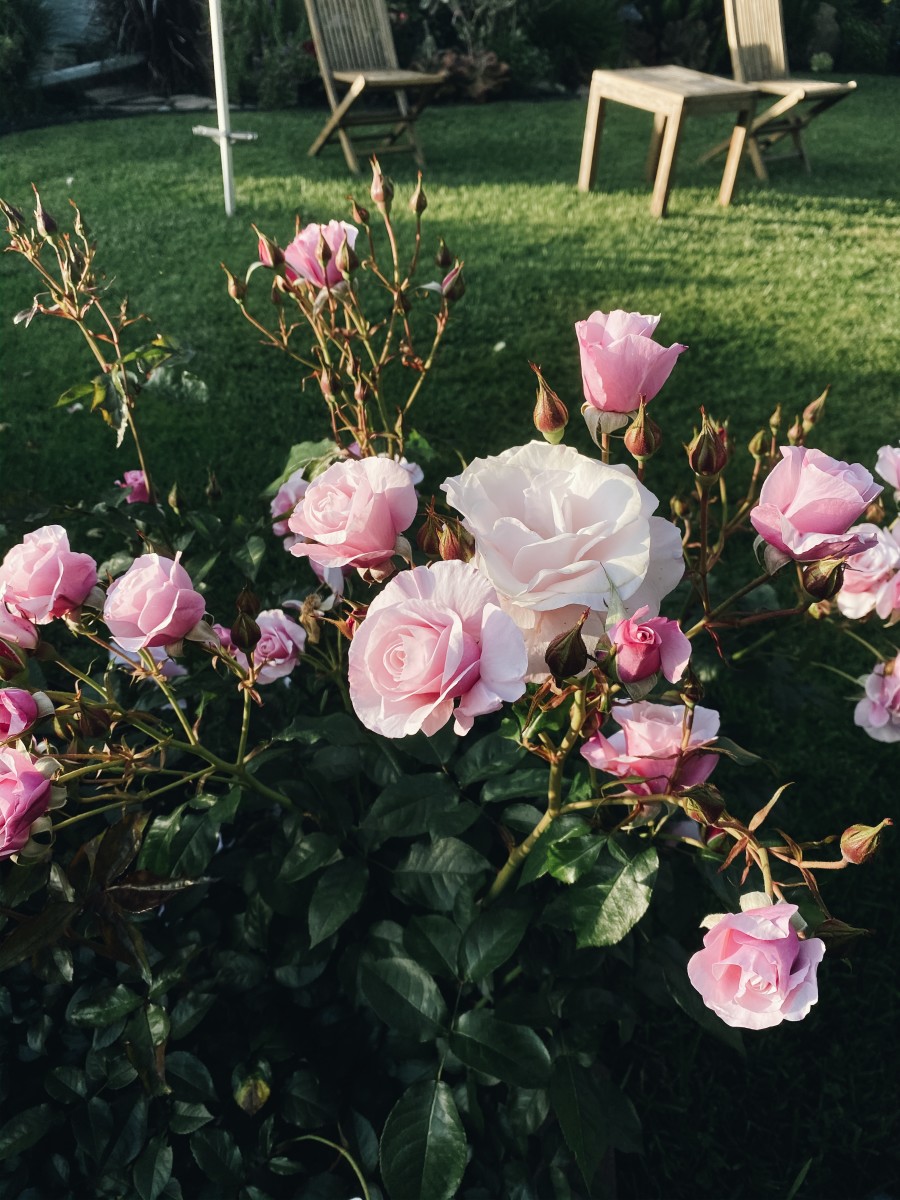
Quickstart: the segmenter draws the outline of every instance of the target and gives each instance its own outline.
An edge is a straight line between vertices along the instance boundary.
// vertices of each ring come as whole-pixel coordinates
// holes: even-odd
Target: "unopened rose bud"
[[[276,277],[273,281],[270,293],[270,301],[276,307],[280,307],[284,304],[283,295],[285,281],[280,277]]]
[[[700,824],[706,826],[714,826],[725,811],[725,804],[720,792],[713,785],[705,784],[700,784],[689,789],[684,795],[681,806],[686,815]]]
[[[767,456],[769,440],[765,430],[761,429],[753,436],[748,445],[748,450],[750,454],[756,462],[760,462]]]
[[[356,200],[351,196],[347,196],[351,204],[351,216],[354,223],[358,225],[368,226],[370,218],[369,210],[358,204]]]
[[[441,284],[441,295],[450,303],[458,301],[465,294],[465,282],[462,273],[463,264],[458,261],[451,271],[446,275]]]
[[[771,415],[768,422],[770,431],[772,436],[776,437],[781,426],[782,422],[782,407],[779,402]]]
[[[261,608],[261,602],[254,592],[248,586],[244,586],[238,594],[236,601],[236,609],[238,613],[248,615],[254,618],[259,615]]]
[[[240,305],[243,305],[247,291],[247,287],[244,281],[237,279],[229,270],[223,262],[219,264],[225,272],[227,277],[227,287],[228,295]]]
[[[679,520],[684,521],[691,519],[695,511],[695,502],[693,496],[675,495],[670,500],[670,509],[673,517]]]
[[[701,428],[686,448],[689,463],[701,486],[709,486],[718,480],[728,461],[727,435],[724,429],[713,422],[701,408],[702,418]]]
[[[830,389],[830,385],[824,389],[821,395],[807,405],[803,412],[802,419],[802,426],[805,433],[808,433],[822,418],[824,414],[825,405]]]
[[[387,217],[390,213],[394,192],[393,182],[382,173],[377,158],[373,157],[371,161],[373,176],[370,192],[371,199],[383,216]]]
[[[856,865],[861,865],[869,861],[878,850],[882,837],[882,829],[893,825],[891,818],[886,818],[877,827],[871,827],[864,825],[854,825],[850,827],[841,835],[840,844],[841,853],[844,860]]]
[[[558,396],[547,384],[539,367],[533,363],[528,363],[537,378],[538,383],[533,417],[534,425],[548,443],[557,444],[562,440],[569,416],[567,408]]]
[[[662,445],[662,433],[660,427],[646,414],[646,404],[642,398],[638,411],[624,436],[624,444],[629,453],[641,464],[653,456]]]
[[[545,660],[551,673],[557,681],[580,674],[588,663],[588,653],[581,631],[591,609],[585,609],[575,626],[552,639],[546,649]]]
[[[409,209],[417,216],[421,216],[424,212],[427,206],[427,199],[422,184],[422,172],[418,172],[417,184],[415,190],[409,201]]]
[[[470,561],[474,554],[474,540],[458,521],[443,523],[439,535],[439,551],[441,558],[445,561],[457,560],[465,562]]]
[[[35,207],[34,214],[36,226],[39,234],[43,237],[50,238],[58,231],[58,225],[56,221],[43,207],[40,196],[36,188],[34,188],[35,202]]]
[[[434,510],[434,496],[426,510],[425,519],[416,534],[416,544],[423,553],[435,557],[440,555],[440,536],[443,523]]]
[[[799,415],[796,415],[792,424],[787,431],[787,439],[790,446],[802,446],[804,441],[805,431]]]
[[[332,400],[341,392],[341,378],[332,368],[324,367],[318,375],[318,380],[321,392],[323,396],[326,400]]]
[[[263,265],[271,269],[275,269],[283,264],[285,260],[284,251],[271,239],[253,226],[258,236],[258,258]]]
[[[356,403],[360,406],[365,406],[371,397],[371,388],[361,375],[355,382],[353,395]]]
[[[454,256],[446,244],[443,237],[440,237],[438,250],[435,255],[435,265],[444,270],[451,266],[454,260]]]
[[[335,265],[345,280],[349,280],[354,272],[360,266],[360,261],[354,249],[350,244],[349,240],[345,237],[341,243],[335,256]]]
[[[319,236],[316,248],[315,257],[317,263],[321,270],[323,277],[327,277],[327,267],[332,258],[332,251],[320,228]]]
[[[261,631],[256,621],[249,613],[239,612],[235,619],[230,631],[231,640],[235,646],[246,654],[252,651],[258,643],[261,637]]]
[[[8,232],[13,235],[17,234],[25,228],[25,223],[23,214],[13,206],[8,204],[4,201],[0,200],[0,209],[6,219]]]
[[[167,496],[167,502],[169,506],[176,514],[180,515],[183,507],[183,500],[177,482],[174,482]]]
[[[832,557],[819,560],[805,565],[802,569],[802,578],[804,590],[817,601],[828,601],[841,590],[844,581],[845,559]]]
[[[26,669],[27,663],[27,655],[23,648],[0,639],[0,681],[5,682],[14,679]]]
[[[348,640],[352,639],[366,615],[368,609],[368,605],[346,601],[346,615],[336,623],[339,630]]]

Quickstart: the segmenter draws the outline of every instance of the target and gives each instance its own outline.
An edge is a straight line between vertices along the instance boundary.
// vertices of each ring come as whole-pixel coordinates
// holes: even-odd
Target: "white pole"
[[[235,211],[235,197],[232,158],[230,121],[224,40],[221,7],[221,0],[209,0],[209,4],[217,112],[217,119],[226,216],[233,216]]]

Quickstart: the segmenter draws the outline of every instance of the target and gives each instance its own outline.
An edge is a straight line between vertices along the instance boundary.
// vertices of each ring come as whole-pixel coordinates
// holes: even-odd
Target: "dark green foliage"
[[[36,101],[32,75],[36,70],[49,33],[50,11],[44,0],[0,0],[0,130],[12,118],[23,115]]]

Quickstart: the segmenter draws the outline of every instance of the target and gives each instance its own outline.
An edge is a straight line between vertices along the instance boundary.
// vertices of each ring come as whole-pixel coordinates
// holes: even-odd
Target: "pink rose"
[[[782,461],[775,466],[763,484],[757,506],[750,512],[750,520],[757,532],[776,553],[767,552],[766,559],[770,571],[790,560],[809,562],[828,557],[850,556],[861,552],[873,544],[873,538],[849,532],[851,526],[883,489],[875,483],[870,473],[861,464],[850,464],[831,458],[819,450],[795,446],[781,447]]]
[[[289,529],[315,545],[301,543],[291,546],[291,554],[310,557],[323,566],[352,566],[362,570],[388,568],[400,535],[412,522],[418,509],[418,498],[408,472],[393,460],[369,457],[361,460],[349,459],[335,463],[310,483],[305,495],[288,520]]]
[[[582,410],[592,435],[596,439],[597,427],[606,433],[626,425],[640,406],[641,398],[648,402],[655,397],[669,376],[678,357],[688,347],[676,343],[666,348],[651,339],[661,317],[617,310],[607,313],[595,312],[586,320],[576,323],[575,328],[579,345],[585,402]]]
[[[253,663],[258,672],[256,681],[261,687],[291,673],[305,647],[306,634],[303,628],[280,610],[264,610],[255,618],[261,633],[259,641],[253,652]],[[249,659],[232,641],[229,628],[216,624],[213,628],[229,653],[245,670],[249,670]]]
[[[144,472],[140,469],[125,471],[123,481],[116,481],[116,486],[129,490],[125,500],[129,504],[138,503],[150,503],[149,490]]]
[[[630,618],[619,623],[610,630],[609,635],[616,653],[615,662],[619,679],[624,683],[643,681],[661,672],[671,682],[676,682],[684,673],[691,654],[690,643],[676,621],[660,617],[640,621],[649,610],[645,605]]]
[[[34,694],[24,689],[9,687],[0,689],[0,742],[16,738],[26,731],[42,717],[51,714],[54,708],[48,698],[40,692]]]
[[[289,533],[288,519],[298,504],[304,497],[309,484],[304,477],[304,470],[301,468],[290,475],[280,487],[270,505],[270,510],[273,521],[273,531],[277,536],[286,537]]]
[[[51,797],[51,780],[40,770],[39,761],[26,752],[10,747],[0,746],[0,859],[6,858],[22,849],[28,841],[32,825],[47,811]]]
[[[692,956],[687,968],[690,981],[708,1007],[731,1027],[761,1029],[804,1018],[818,998],[816,971],[825,951],[825,943],[817,938],[800,939],[791,922],[798,910],[796,904],[782,903],[722,916],[704,936],[704,948]]]
[[[900,446],[896,447],[887,445],[879,448],[875,467],[875,471],[888,485],[894,489],[894,498],[900,502]]]
[[[38,631],[32,622],[11,612],[4,603],[0,600],[0,678],[11,678],[23,669],[25,661],[25,651],[36,649],[39,639]]]
[[[871,539],[868,548],[847,558],[842,588],[835,597],[840,613],[851,619],[859,619],[876,610],[879,616],[889,617],[892,609],[891,583],[900,568],[900,523],[893,530],[885,530],[873,524],[863,523],[852,528],[849,533]]]
[[[377,457],[386,458],[391,458],[407,471],[414,485],[418,486],[424,479],[424,472],[418,464],[408,461],[405,457],[398,454],[392,455],[382,451]],[[351,457],[361,458],[361,451],[358,442],[353,441],[347,448],[347,452]]]
[[[66,531],[59,525],[48,525],[28,533],[22,541],[8,552],[0,569],[0,599],[17,614],[39,624],[46,624],[84,603],[97,581],[96,563],[88,554],[71,552]]]
[[[364,726],[394,739],[422,731],[430,737],[454,716],[456,733],[468,733],[475,716],[498,710],[504,701],[513,702],[525,692],[526,653],[522,637],[514,622],[499,609],[497,593],[474,566],[455,560],[404,571],[395,577],[373,601],[349,648],[349,681],[352,704]]]
[[[870,674],[861,678],[860,682],[864,685],[865,695],[856,706],[854,714],[854,723],[861,728],[873,739],[885,743],[900,742],[900,655],[887,663],[879,662]]]
[[[194,590],[189,576],[179,562],[180,554],[174,560],[149,553],[136,559],[126,573],[109,585],[103,618],[118,645],[128,653],[177,642],[190,633],[203,617],[205,610],[205,599]]]
[[[596,642],[608,611],[630,616],[643,607],[655,617],[662,598],[680,581],[684,568],[680,537],[673,523],[651,515],[659,503],[626,465],[604,465],[565,445],[534,441],[494,457],[474,459],[460,475],[446,480],[442,487],[452,505],[463,515],[465,527],[475,538],[475,564],[491,581],[501,598],[501,605],[525,632],[531,674],[548,673],[542,657],[551,638],[575,625],[587,606],[594,614],[583,631]]]
[[[286,277],[289,282],[306,281],[320,288],[332,288],[343,281],[343,276],[336,263],[338,252],[345,241],[354,248],[358,232],[357,228],[346,222],[333,220],[326,224],[311,224],[302,229],[284,251],[286,266]],[[320,237],[324,237],[331,254],[324,271],[316,258]]]
[[[643,782],[627,784],[629,792],[639,796],[683,790],[705,781],[713,771],[718,757],[715,753],[703,753],[701,749],[715,740],[719,727],[719,715],[716,711],[696,706],[687,751],[681,750],[685,707],[681,705],[666,705],[642,701],[615,708],[613,716],[622,729],[608,737],[601,733],[594,734],[581,748],[581,754],[593,767],[619,778],[639,776]]]

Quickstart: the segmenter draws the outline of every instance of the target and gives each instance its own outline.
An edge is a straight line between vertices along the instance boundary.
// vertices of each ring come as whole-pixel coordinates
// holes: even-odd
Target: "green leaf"
[[[217,994],[197,991],[188,991],[178,1002],[171,1011],[171,1036],[173,1040],[178,1040],[186,1036],[197,1027],[209,1011],[218,998]]]
[[[165,874],[175,877],[195,877],[202,874],[209,863],[218,845],[218,833],[220,821],[212,810],[199,816],[192,813],[185,816],[182,826],[173,843],[173,858]]]
[[[455,772],[460,784],[464,786],[511,772],[527,756],[524,748],[499,733],[492,733],[482,738],[463,754],[455,765]]]
[[[136,1163],[133,1172],[133,1180],[135,1188],[142,1200],[157,1200],[171,1177],[173,1161],[173,1151],[163,1135],[151,1140]]]
[[[373,960],[366,958],[363,962],[360,977],[362,991],[367,1001],[382,1020],[397,1031],[421,1041],[436,1037],[444,1029],[447,1019],[447,1010],[442,996],[432,977],[414,960],[401,957]]]
[[[669,993],[681,1009],[702,1028],[743,1057],[746,1053],[743,1037],[739,1029],[727,1025],[704,1004],[699,994],[690,982],[687,973],[688,954],[678,942],[668,937],[661,938],[657,937],[644,948],[642,956],[649,960],[654,971],[662,975]]]
[[[158,1018],[163,1011],[153,1006],[141,1008],[132,1015],[125,1030],[124,1037],[125,1047],[129,1062],[137,1072],[145,1089],[150,1095],[157,1096],[167,1094],[169,1090],[165,1080],[165,1041],[168,1030],[168,1020],[163,1021]]]
[[[547,869],[553,877],[566,884],[573,884],[586,872],[592,868],[607,841],[605,835],[586,834],[582,836],[574,836],[556,842],[549,847],[547,858]]]
[[[139,867],[159,877],[171,877],[170,865],[173,841],[180,829],[182,817],[186,808],[186,804],[181,804],[170,813],[157,815],[145,833],[138,861]]]
[[[220,1129],[202,1129],[191,1136],[191,1151],[199,1167],[211,1181],[233,1188],[241,1181],[243,1165],[241,1151],[227,1131]]]
[[[105,1027],[120,1020],[142,1004],[142,998],[120,984],[113,987],[99,988],[84,998],[71,1003],[67,1010],[67,1019],[76,1027]]]
[[[266,551],[266,544],[262,538],[256,535],[251,535],[243,545],[238,547],[232,554],[232,560],[251,582],[255,582],[259,568]]]
[[[70,1125],[79,1146],[85,1154],[95,1162],[100,1161],[111,1138],[113,1126],[112,1110],[107,1102],[98,1096],[94,1096],[83,1106],[76,1109],[71,1119]]]
[[[82,907],[76,903],[57,903],[48,905],[39,915],[20,922],[15,929],[0,947],[0,971],[21,962],[39,950],[56,942],[65,932]]]
[[[321,833],[313,833],[303,837],[291,846],[282,863],[277,879],[284,883],[296,883],[312,874],[320,868],[331,864],[340,859],[337,838]]]
[[[84,1071],[73,1066],[58,1066],[49,1071],[44,1080],[44,1087],[51,1098],[66,1104],[74,1103],[85,1098],[87,1094],[87,1082]]]
[[[608,1145],[603,1107],[591,1074],[569,1055],[562,1055],[553,1064],[550,1092],[552,1108],[559,1122],[566,1142],[575,1158],[589,1191],[592,1180],[607,1151]]]
[[[458,792],[447,775],[429,774],[406,776],[385,788],[379,795],[362,823],[362,828],[374,836],[372,844],[376,846],[390,836],[410,837],[433,831],[434,818],[452,811],[458,804]]]
[[[358,909],[365,894],[368,877],[368,871],[363,861],[355,859],[345,859],[326,869],[317,882],[310,901],[308,921],[311,948],[330,937]]]
[[[741,766],[752,766],[763,761],[761,757],[743,748],[728,738],[719,736],[713,745],[705,748],[710,751],[722,754]]]
[[[315,1075],[308,1069],[295,1072],[280,1091],[282,1114],[286,1120],[302,1128],[317,1128],[334,1119],[334,1114],[330,1105],[323,1099],[319,1082]]]
[[[572,814],[557,817],[533,846],[522,867],[518,887],[524,887],[548,873],[550,852],[557,842],[565,839],[583,836],[586,828],[584,819]]]
[[[129,1102],[126,1116],[118,1135],[113,1143],[104,1163],[106,1169],[117,1170],[128,1165],[136,1159],[146,1139],[148,1111],[148,1101],[146,1095],[140,1095],[133,1102]]]
[[[652,846],[622,864],[609,855],[588,874],[579,880],[566,895],[566,909],[576,936],[578,947],[614,945],[622,940],[645,914],[649,905],[658,867],[658,854]]]
[[[63,393],[56,402],[55,407],[65,407],[94,393],[94,384],[91,383],[73,385]]]
[[[194,1055],[183,1051],[177,1051],[169,1054],[166,1059],[166,1070],[176,1097],[195,1103],[208,1100],[215,1101],[216,1095],[212,1078],[209,1071],[202,1061]]]
[[[111,826],[102,834],[93,867],[93,879],[105,883],[114,881],[123,873],[139,852],[144,830],[150,818],[148,813],[139,812],[125,815]]]
[[[180,1135],[187,1135],[209,1123],[213,1118],[211,1113],[203,1104],[180,1101],[175,1101],[169,1121],[169,1127],[173,1133]]]
[[[403,934],[403,945],[411,957],[421,964],[429,973],[455,979],[457,975],[457,966],[461,933],[459,929],[449,918],[434,914],[413,917]]]
[[[516,950],[524,935],[531,917],[531,907],[520,902],[515,901],[492,907],[478,915],[463,937],[459,957],[460,971],[465,979],[477,981],[494,971],[509,959]]]
[[[451,1200],[456,1194],[466,1166],[466,1138],[450,1089],[444,1082],[427,1081],[415,1084],[405,1092],[389,1114],[380,1143],[380,1156],[383,1179],[389,1193],[396,1200]]]
[[[393,890],[403,898],[439,911],[452,911],[460,893],[474,895],[490,870],[490,865],[477,851],[458,839],[448,837],[433,841],[430,845],[420,843],[413,845],[408,855],[395,869]]]
[[[323,439],[316,442],[305,441],[291,446],[286,464],[282,472],[264,491],[263,498],[273,498],[281,486],[294,471],[304,467],[304,474],[307,479],[313,478],[313,474],[307,469],[309,465],[330,456],[337,457],[337,449],[334,442],[330,439]]]
[[[41,1104],[16,1114],[0,1128],[0,1160],[19,1154],[41,1140],[51,1127],[54,1115],[53,1108],[47,1104]]]
[[[481,793],[482,803],[487,804],[517,798],[525,798],[546,796],[548,784],[548,768],[528,768],[516,771],[511,774],[492,779],[485,783]]]
[[[473,1069],[519,1087],[540,1087],[548,1082],[550,1074],[550,1057],[546,1046],[535,1031],[525,1026],[509,1024],[482,1010],[467,1012],[459,1018],[449,1040],[450,1050],[464,1063]]]

